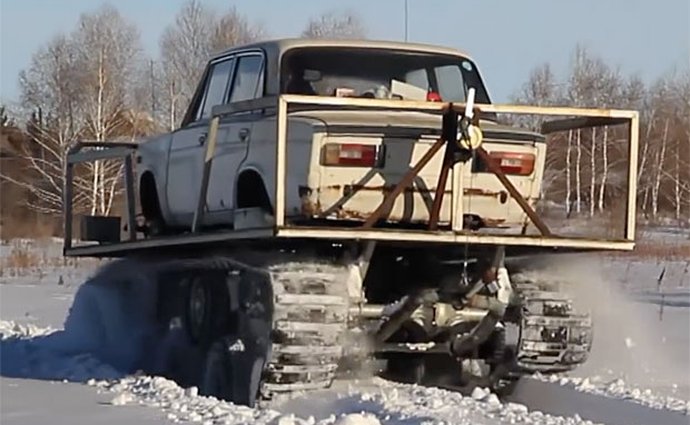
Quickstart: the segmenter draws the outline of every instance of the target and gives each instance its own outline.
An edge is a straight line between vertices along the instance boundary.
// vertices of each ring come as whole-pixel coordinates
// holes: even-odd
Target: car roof
[[[425,44],[401,42],[378,40],[356,39],[320,39],[298,38],[286,38],[282,39],[269,40],[237,46],[231,48],[217,53],[213,55],[214,59],[220,57],[242,50],[253,49],[261,49],[275,57],[280,57],[285,52],[293,48],[319,47],[368,48],[375,49],[402,50],[458,56],[472,60],[467,54],[455,49],[433,45]]]

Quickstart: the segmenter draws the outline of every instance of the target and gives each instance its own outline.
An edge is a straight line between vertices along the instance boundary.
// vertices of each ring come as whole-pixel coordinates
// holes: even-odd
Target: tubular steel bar
[[[137,144],[133,143],[86,141],[75,144],[67,151],[65,171],[65,186],[63,192],[63,226],[64,230],[63,249],[65,253],[72,249],[73,227],[74,167],[78,163],[112,159],[124,160],[124,174],[128,216],[128,227],[129,237],[132,242],[136,239],[135,210],[133,174],[133,170],[131,154],[136,151]],[[89,151],[82,151],[86,148],[93,148]]]
[[[68,162],[66,166],[65,175],[65,179],[64,198],[63,202],[64,206],[64,218],[63,216],[64,224],[64,239],[63,250],[69,250],[72,246],[72,236],[73,214],[73,164]]]
[[[124,160],[124,172],[125,188],[127,201],[128,229],[129,240],[132,241],[136,240],[135,203],[133,165],[131,155],[127,155]]]

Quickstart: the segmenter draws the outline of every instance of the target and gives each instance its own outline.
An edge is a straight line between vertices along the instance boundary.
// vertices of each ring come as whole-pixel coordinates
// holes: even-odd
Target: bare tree
[[[165,29],[160,42],[163,88],[160,99],[166,105],[168,126],[172,131],[180,121],[185,108],[189,103],[199,82],[205,65],[212,53],[238,45],[255,41],[263,37],[265,32],[262,27],[252,24],[233,7],[219,17],[214,11],[203,6],[199,0],[190,0],[183,5],[174,22]]]
[[[93,13],[82,15],[74,32],[68,36],[59,35],[33,55],[29,68],[20,74],[22,101],[27,109],[35,111],[27,125],[28,143],[22,149],[21,155],[30,169],[25,180],[12,179],[14,183],[27,189],[33,195],[27,202],[31,208],[41,212],[59,215],[62,210],[66,155],[72,144],[81,139],[104,141],[121,136],[125,128],[131,127],[133,75],[139,56],[139,36],[135,27],[124,20],[114,8],[105,6]],[[118,192],[120,165],[110,161],[99,161],[80,168],[75,179],[75,210],[94,214],[108,215]]]
[[[29,207],[37,211],[56,215],[62,212],[65,158],[70,145],[80,137],[78,120],[76,111],[79,88],[72,77],[77,70],[75,49],[73,43],[63,35],[58,35],[44,47],[40,48],[33,56],[29,68],[20,73],[21,100],[28,108],[36,110],[28,126],[29,143],[21,148],[21,157],[30,169],[26,180],[18,180],[3,173],[2,178],[26,189],[32,195],[26,202]]]
[[[117,128],[125,125],[125,113],[132,99],[128,99],[137,68],[140,64],[141,51],[138,31],[135,26],[125,21],[116,9],[106,4],[95,13],[82,15],[76,31],[73,35],[79,73],[77,77],[82,88],[79,102],[88,136],[101,143],[113,137]],[[118,185],[121,175],[121,164],[117,161],[96,161],[88,166],[92,168],[93,179],[92,188],[92,214],[108,215],[118,190]]]
[[[623,78],[620,72],[579,45],[574,52],[570,71],[562,90],[555,90],[557,94],[551,97],[548,89],[562,85],[551,75],[547,64],[535,68],[514,102],[544,105],[549,97],[554,98],[556,102],[586,107],[621,108],[640,111],[639,165],[637,177],[639,202],[638,207],[648,219],[659,220],[672,218],[681,223],[690,223],[690,72],[681,73],[671,72],[648,87],[637,76]],[[550,177],[549,192],[543,196],[554,201],[565,199],[567,213],[585,210],[591,215],[615,208],[623,202],[627,176],[627,129],[622,126],[605,126],[600,128],[574,130],[566,134],[554,135],[547,151],[546,171]],[[538,127],[538,120],[526,124],[533,128]]]
[[[213,32],[210,41],[210,48],[211,52],[218,52],[232,47],[238,45],[246,44],[257,41],[265,36],[265,31],[263,27],[257,24],[251,24],[246,17],[239,13],[236,8],[233,6],[214,23]]]
[[[615,106],[616,101],[619,97],[620,87],[619,71],[610,69],[601,58],[595,57],[582,46],[578,46],[575,51],[571,72],[568,83],[567,96],[569,102],[581,107],[606,107]],[[608,179],[609,163],[608,159],[609,151],[608,146],[603,147],[598,139],[602,134],[595,126],[584,135],[582,130],[577,130],[575,174],[576,189],[576,210],[580,213],[582,206],[582,194],[584,190],[588,205],[589,215],[593,216],[597,205],[603,210],[605,195],[605,187]],[[582,159],[589,155],[589,168],[583,170]],[[609,142],[607,128],[603,135],[605,143]],[[588,172],[589,182],[582,186],[582,181],[586,180]],[[597,182],[600,182],[599,193],[597,197]],[[585,152],[583,151],[588,145],[589,149]]]
[[[197,0],[189,0],[179,11],[174,22],[165,29],[160,42],[161,58],[166,89],[163,94],[164,100],[168,105],[169,119],[169,127],[171,131],[180,120],[183,108],[190,101],[209,55],[210,43],[213,32],[213,15]]]
[[[302,37],[309,38],[353,39],[366,38],[366,29],[362,21],[358,15],[352,12],[339,12],[331,11],[310,19],[306,27],[302,33]]]

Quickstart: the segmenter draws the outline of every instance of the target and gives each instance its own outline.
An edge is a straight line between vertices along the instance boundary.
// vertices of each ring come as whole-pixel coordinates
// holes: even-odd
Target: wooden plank
[[[638,112],[631,110],[603,109],[599,108],[552,107],[548,106],[513,105],[506,104],[477,104],[476,106],[483,112],[503,113],[507,114],[530,115],[576,116],[585,117],[603,117],[614,118],[631,119]]]
[[[631,120],[629,126],[628,169],[627,184],[628,195],[626,207],[625,239],[632,241],[635,239],[636,215],[637,185],[639,134],[639,114],[636,113]]]
[[[375,109],[391,109],[427,111],[435,111],[440,112],[448,108],[448,103],[444,102],[436,102],[416,101],[402,100],[380,99],[345,97],[313,96],[297,95],[283,95],[279,96],[288,104],[295,104],[323,106],[357,107]]]
[[[547,237],[539,236],[475,234],[446,231],[405,230],[349,228],[309,227],[295,226],[278,228],[275,236],[282,238],[348,240],[365,240],[446,244],[464,244],[497,245],[553,248],[567,248],[589,250],[607,250],[628,251],[634,249],[634,242],[623,240],[612,240],[551,236]]]
[[[208,188],[213,160],[217,143],[217,136],[220,118],[218,117],[213,117],[209,123],[208,137],[206,141],[206,148],[202,166],[202,179],[198,194],[197,203],[193,218],[191,229],[192,232],[196,232],[203,221],[204,208],[206,204]]]
[[[288,105],[283,95],[278,100],[277,120],[276,157],[275,184],[275,220],[276,226],[283,226],[285,219],[285,189],[286,167],[287,127],[287,113]]]

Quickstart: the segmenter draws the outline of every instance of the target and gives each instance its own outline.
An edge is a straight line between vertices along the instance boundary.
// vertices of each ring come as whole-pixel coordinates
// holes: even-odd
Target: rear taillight
[[[534,154],[509,152],[490,152],[489,154],[496,165],[498,165],[505,174],[526,176],[532,174],[534,168],[535,158]]]
[[[375,145],[349,144],[327,143],[323,148],[321,165],[332,166],[348,166],[371,167],[382,167],[383,157],[379,146]]]
[[[439,93],[431,91],[427,93],[426,99],[427,101],[436,102],[440,102],[443,100],[442,99]]]

